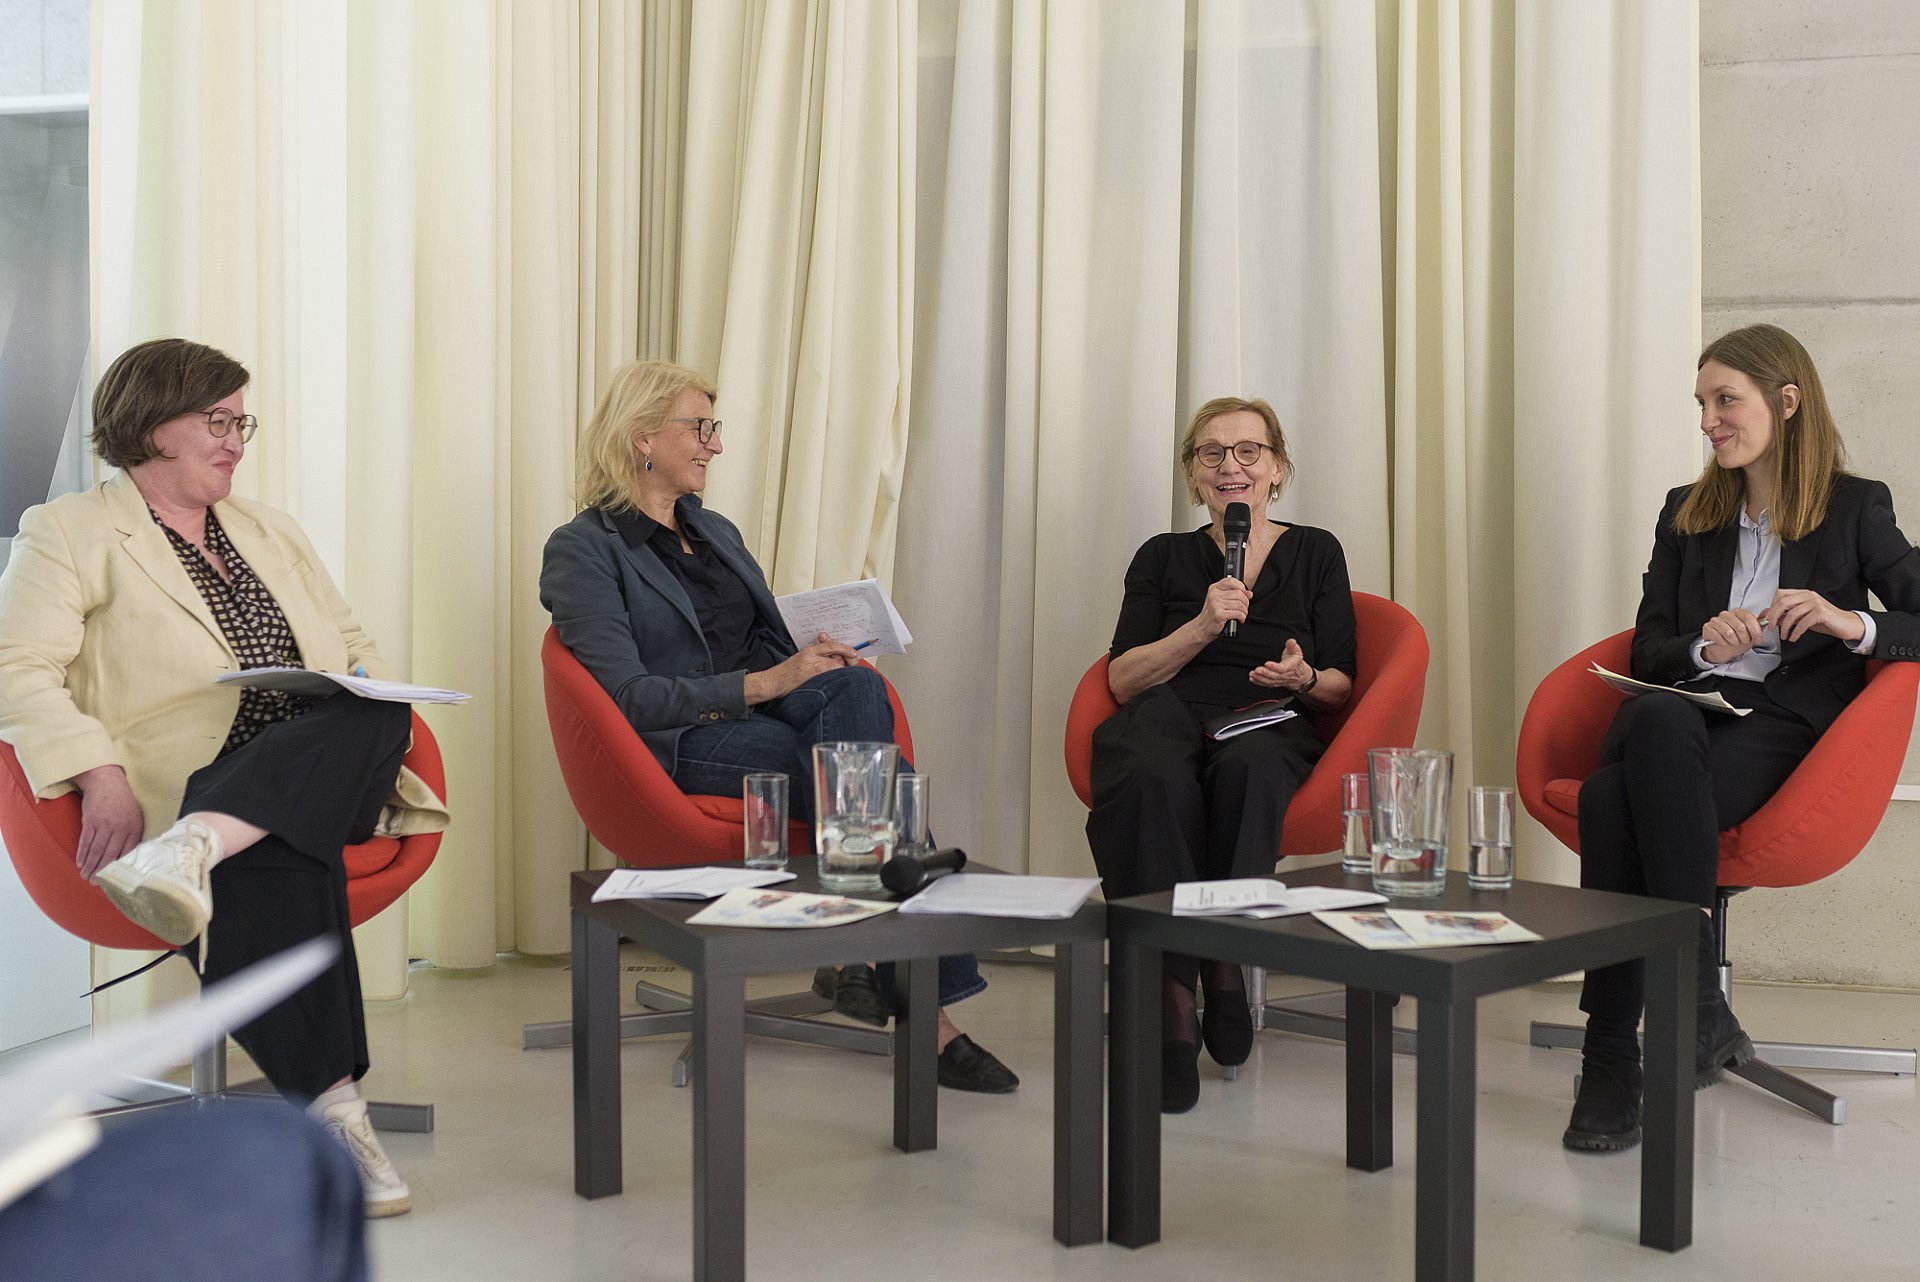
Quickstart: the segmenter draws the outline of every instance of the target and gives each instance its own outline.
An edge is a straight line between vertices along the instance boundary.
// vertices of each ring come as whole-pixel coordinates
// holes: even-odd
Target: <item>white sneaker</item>
[[[139,845],[97,873],[96,881],[122,913],[137,925],[168,942],[178,946],[204,934],[213,910],[209,878],[210,869],[224,854],[220,837],[201,823],[181,820],[158,836]]]
[[[411,1210],[410,1190],[385,1153],[368,1116],[367,1105],[363,1098],[323,1104],[316,1102],[311,1111],[349,1152],[359,1170],[364,1191],[366,1217],[375,1218],[401,1215]]]

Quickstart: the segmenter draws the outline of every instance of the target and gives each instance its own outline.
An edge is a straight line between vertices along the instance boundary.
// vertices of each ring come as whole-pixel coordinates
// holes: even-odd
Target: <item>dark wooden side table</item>
[[[1499,893],[1472,892],[1456,872],[1440,897],[1389,906],[1501,911],[1544,938],[1534,943],[1370,952],[1308,916],[1258,921],[1241,917],[1175,917],[1165,892],[1108,904],[1111,951],[1109,1240],[1131,1247],[1150,1245],[1160,1237],[1160,988],[1163,951],[1233,962],[1344,985],[1347,992],[1347,1166],[1373,1172],[1392,1165],[1391,994],[1417,999],[1416,1280],[1462,1282],[1473,1277],[1477,999],[1586,968],[1644,958],[1647,968],[1640,1242],[1672,1252],[1691,1243],[1693,1143],[1694,971],[1698,908],[1673,902],[1529,882]],[[1367,885],[1330,867],[1283,874],[1288,884]]]
[[[899,962],[894,1067],[894,1144],[905,1153],[933,1149],[937,1140],[937,958],[943,955],[1055,945],[1054,1237],[1070,1247],[1101,1240],[1104,906],[1091,901],[1070,919],[1048,921],[960,916],[904,916],[896,912],[837,927],[783,930],[694,926],[686,922],[704,903],[668,900],[623,900],[594,903],[591,898],[607,871],[573,873],[571,886],[575,1180],[578,1195],[592,1199],[622,1192],[622,1133],[618,1015],[618,941],[629,938],[686,968],[693,981],[693,1261],[697,1282],[734,1282],[745,1277],[745,978],[755,974],[799,971],[863,961]],[[774,889],[819,891],[812,858],[793,860],[797,878]]]

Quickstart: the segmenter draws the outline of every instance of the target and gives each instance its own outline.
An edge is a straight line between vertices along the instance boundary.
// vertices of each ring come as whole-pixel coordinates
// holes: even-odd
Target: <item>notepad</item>
[[[469,701],[471,695],[457,691],[361,676],[302,668],[282,667],[262,667],[223,674],[216,678],[216,684],[275,690],[321,699],[344,689],[361,697],[383,701],[410,703],[447,704]]]

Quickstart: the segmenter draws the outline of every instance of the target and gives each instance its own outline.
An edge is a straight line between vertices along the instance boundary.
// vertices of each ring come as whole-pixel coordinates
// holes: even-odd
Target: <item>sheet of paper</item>
[[[1098,878],[1085,878],[958,873],[939,879],[899,906],[905,914],[970,915],[1051,920],[1072,917],[1099,885]]]
[[[1739,708],[1729,703],[1717,692],[1695,691],[1684,688],[1645,682],[1610,671],[1595,663],[1588,669],[1613,688],[1630,696],[1651,692],[1664,692],[1677,694],[1695,704],[1716,711],[1737,716],[1748,716],[1752,709]]]
[[[842,643],[860,649],[863,658],[904,653],[913,638],[882,585],[875,578],[862,580],[780,597],[775,601],[795,643],[804,647],[823,633]]]
[[[653,870],[624,869],[611,872],[592,897],[594,902],[622,899],[660,898],[698,900],[717,898],[734,889],[761,887],[795,879],[791,871],[722,867],[697,867],[693,868]]]
[[[1329,911],[1384,903],[1388,897],[1375,892],[1339,887],[1305,886],[1289,891],[1283,903],[1274,906],[1249,909],[1240,914],[1249,918],[1263,920],[1322,911]]]
[[[468,701],[472,696],[462,692],[387,680],[300,668],[266,667],[223,674],[215,679],[217,684],[280,690],[316,698],[328,696],[341,689],[375,700],[411,703],[447,704]]]
[[[1178,883],[1174,888],[1172,910],[1175,915],[1233,915],[1255,907],[1277,906],[1283,902],[1288,891],[1284,882],[1269,878],[1243,878]]]
[[[1538,935],[1497,912],[1466,912],[1431,909],[1425,910],[1387,909],[1387,914],[1420,947],[1435,947],[1526,942],[1540,939]]]
[[[784,929],[826,927],[850,923],[893,910],[897,907],[895,903],[743,887],[730,891],[688,919],[690,924]]]
[[[98,1032],[88,1040],[69,1042],[30,1058],[0,1080],[0,1207],[86,1151],[98,1136],[93,1120],[76,1116],[87,1096],[104,1092],[127,1077],[155,1075],[280,1001],[323,971],[339,950],[335,940],[320,938],[292,948],[206,989],[197,997],[167,1007],[145,1019]]]

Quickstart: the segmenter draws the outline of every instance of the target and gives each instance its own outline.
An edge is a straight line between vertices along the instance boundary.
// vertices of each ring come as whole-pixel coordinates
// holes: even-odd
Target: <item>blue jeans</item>
[[[858,666],[824,671],[781,698],[753,707],[745,719],[692,726],[679,737],[673,779],[685,794],[739,797],[746,774],[779,771],[789,775],[790,814],[806,823],[813,819],[811,747],[816,743],[839,741],[893,742],[894,719],[885,684],[874,670]],[[940,958],[938,986],[940,1005],[950,1005],[985,989],[986,983],[972,954]],[[891,1004],[895,997],[892,964],[877,966],[880,988]],[[901,768],[911,770],[911,763],[903,759]]]
[[[198,1282],[365,1282],[366,1272],[364,1195],[353,1159],[321,1126],[289,1105],[252,1102],[176,1110],[108,1132],[97,1147],[0,1211],[0,1282],[62,1278],[106,1282],[140,1282],[157,1277],[191,1278]]]

